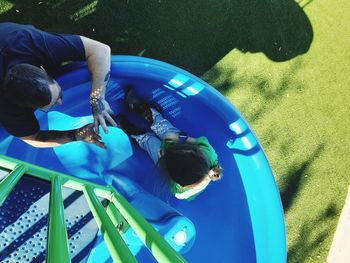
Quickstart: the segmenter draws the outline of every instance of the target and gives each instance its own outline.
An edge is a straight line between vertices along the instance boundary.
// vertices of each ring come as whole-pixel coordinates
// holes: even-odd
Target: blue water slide
[[[192,201],[177,200],[169,192],[164,183],[164,179],[145,152],[132,142],[120,129],[111,127],[108,134],[101,132],[103,139],[108,147],[107,151],[81,142],[76,142],[50,149],[34,149],[0,129],[0,153],[103,184],[114,184],[116,188],[121,187],[122,178],[137,186],[137,196],[147,195],[150,199],[147,211],[140,211],[156,219],[158,215],[152,215],[152,205],[163,202],[178,215],[182,216],[189,226],[193,223],[192,241],[185,250],[179,250],[189,262],[230,262],[257,262],[261,263],[286,262],[286,244],[283,211],[279,194],[271,169],[259,142],[247,123],[230,102],[217,91],[204,81],[188,72],[166,63],[141,57],[127,56],[112,56],[111,76],[106,95],[113,110],[118,113],[124,111],[124,88],[131,84],[137,93],[147,101],[157,103],[163,110],[163,115],[181,130],[186,131],[192,137],[206,136],[217,152],[223,169],[223,177],[220,181],[210,184],[207,189]],[[48,114],[37,111],[36,115],[42,128],[55,129],[69,129],[81,126],[92,121],[89,103],[90,74],[85,63],[73,63],[62,68],[56,77],[64,92],[62,105],[56,107]],[[145,249],[135,249],[139,262],[155,262]],[[128,196],[133,190],[126,187],[124,195]],[[174,233],[170,233],[170,239],[174,238]],[[154,224],[160,230],[163,226]]]

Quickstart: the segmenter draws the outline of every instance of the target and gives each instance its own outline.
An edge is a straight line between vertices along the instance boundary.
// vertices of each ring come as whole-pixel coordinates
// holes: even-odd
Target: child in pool
[[[126,120],[126,118],[120,115],[116,118],[121,129],[133,138],[141,148],[147,152],[154,162],[169,179],[171,192],[179,199],[184,199],[191,200],[204,190],[208,186],[211,181],[216,181],[221,179],[221,168],[218,161],[218,156],[206,137],[203,136],[196,138],[189,137],[186,133],[181,131],[175,127],[167,120],[162,115],[155,107],[151,107],[145,103],[139,100],[132,89],[128,89],[126,93],[126,105],[128,109],[142,116],[150,126],[150,132],[145,132],[135,126]]]

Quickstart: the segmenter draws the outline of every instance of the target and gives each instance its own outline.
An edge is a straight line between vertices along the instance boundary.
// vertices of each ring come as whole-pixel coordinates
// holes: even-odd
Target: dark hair
[[[169,144],[160,160],[159,160],[158,164],[161,170],[167,174],[170,178],[181,186],[185,186],[193,184],[201,181],[204,177],[208,175],[210,168],[208,162],[206,158],[198,146],[194,144],[190,143],[172,143],[174,144]]]
[[[5,98],[6,98],[11,102],[16,105],[29,108],[37,108],[45,106],[51,103],[51,93],[49,88],[49,84],[54,84],[53,79],[42,69],[38,67],[28,64],[17,64],[7,71],[5,77],[2,91]]]

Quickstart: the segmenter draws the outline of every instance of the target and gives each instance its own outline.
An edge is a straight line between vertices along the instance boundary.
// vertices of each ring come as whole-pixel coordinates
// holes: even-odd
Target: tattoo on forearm
[[[75,141],[76,140],[75,138],[74,131],[56,131],[53,130],[49,131],[41,131],[37,134],[35,139],[42,142],[48,142],[52,141],[56,142],[61,139],[67,138],[71,141]]]
[[[95,143],[96,141],[94,129],[94,125],[92,124],[88,124],[80,128],[74,130],[60,131],[51,130],[47,131],[40,131],[35,137],[36,140],[42,142],[49,142],[64,143],[81,140],[90,143]]]
[[[77,136],[76,138],[75,130],[69,130],[71,131],[67,131],[67,137],[68,137],[70,141],[77,141]]]
[[[102,113],[104,109],[103,100],[102,98],[95,98],[91,97],[90,100],[91,107],[93,115],[98,115]]]
[[[105,77],[104,82],[108,82],[110,78],[110,72],[111,74],[110,70],[109,70]]]
[[[103,92],[102,88],[98,88],[95,90],[91,91],[90,98],[90,99],[93,98],[102,98]]]
[[[94,135],[95,133],[93,129],[94,126],[91,124],[89,124],[75,130],[75,137],[77,141],[82,140],[91,143],[93,143],[94,139]]]
[[[102,96],[102,89],[97,89],[92,92],[90,96],[90,103],[93,115],[98,115],[102,113],[104,109],[103,99]]]

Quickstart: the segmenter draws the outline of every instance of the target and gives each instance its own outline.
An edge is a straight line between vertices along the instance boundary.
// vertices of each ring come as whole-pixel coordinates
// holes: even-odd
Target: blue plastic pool
[[[108,183],[119,175],[128,177],[150,193],[166,202],[194,223],[196,230],[196,239],[191,249],[183,255],[190,262],[286,262],[286,244],[283,211],[278,190],[271,170],[261,147],[255,136],[245,121],[235,108],[218,92],[202,80],[183,70],[165,63],[145,58],[128,56],[113,56],[111,76],[106,97],[115,112],[123,112],[124,87],[131,84],[144,99],[158,103],[164,110],[164,114],[173,124],[193,137],[205,135],[217,151],[223,170],[223,179],[211,185],[192,202],[177,200],[169,194],[162,183],[161,176],[148,156],[140,149],[118,128],[111,128],[108,135],[102,134],[108,148],[106,151],[79,141],[51,149],[37,149],[29,146],[8,134],[1,127],[0,134],[0,153],[46,167],[104,184]],[[63,68],[56,78],[64,90],[63,105],[55,107],[48,115],[37,110],[36,114],[43,129],[70,129],[92,121],[88,100],[90,80],[90,76],[85,63],[69,65]],[[140,262],[152,262],[151,256],[141,251],[137,256]]]

